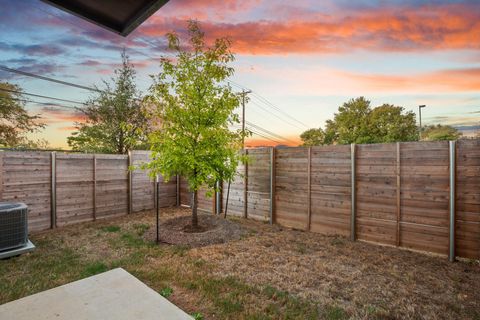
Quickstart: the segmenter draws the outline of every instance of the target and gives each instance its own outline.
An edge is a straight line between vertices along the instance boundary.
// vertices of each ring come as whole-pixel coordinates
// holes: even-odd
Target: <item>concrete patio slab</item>
[[[50,319],[63,320],[77,319],[128,320],[132,319],[145,320],[149,319],[164,320],[192,320],[193,318],[123,269],[119,268],[42,292],[13,301],[0,306],[0,320],[10,319],[23,320],[46,320]]]

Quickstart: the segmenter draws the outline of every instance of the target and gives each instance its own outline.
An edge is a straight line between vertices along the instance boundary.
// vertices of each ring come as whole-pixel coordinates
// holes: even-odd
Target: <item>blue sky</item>
[[[171,0],[126,39],[35,0],[16,1],[1,0],[0,25],[0,64],[76,83],[90,86],[110,77],[120,61],[120,52],[124,46],[136,66],[138,85],[143,92],[148,90],[151,74],[159,73],[158,58],[165,54],[165,32],[173,31],[184,34],[187,19],[198,19],[210,39],[224,36],[231,37],[236,58],[235,89],[241,90],[241,86],[253,89],[255,93],[247,107],[247,120],[290,140],[298,141],[299,134],[309,127],[319,127],[334,114],[340,104],[352,98],[363,95],[372,101],[373,107],[388,102],[414,111],[419,104],[428,104],[422,115],[426,123],[450,124],[464,129],[470,135],[480,124],[480,1],[332,1],[301,0],[297,1],[235,0],[214,1],[200,0]],[[73,121],[81,121],[81,115],[65,107],[30,104],[27,108],[33,113],[40,113],[48,127],[36,137],[48,139],[52,146],[66,148],[66,137],[72,132]],[[80,101],[85,101],[91,94],[87,91],[1,72],[2,80],[18,84],[27,92]],[[251,145],[267,145],[275,142],[254,135],[247,143]]]

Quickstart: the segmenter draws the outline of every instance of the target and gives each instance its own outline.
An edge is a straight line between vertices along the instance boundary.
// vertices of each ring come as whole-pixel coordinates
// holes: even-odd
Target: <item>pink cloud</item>
[[[348,15],[331,17],[313,13],[283,21],[265,20],[236,23],[219,23],[207,20],[202,22],[202,26],[209,39],[228,37],[233,40],[233,51],[242,54],[265,54],[312,53],[341,52],[362,49],[385,51],[405,51],[439,49],[480,49],[480,12],[478,5],[466,4],[449,4],[443,5],[400,8],[392,7],[358,11]],[[160,37],[173,30],[186,30],[185,18],[171,17],[159,15],[154,17],[138,30],[138,35],[154,38]]]

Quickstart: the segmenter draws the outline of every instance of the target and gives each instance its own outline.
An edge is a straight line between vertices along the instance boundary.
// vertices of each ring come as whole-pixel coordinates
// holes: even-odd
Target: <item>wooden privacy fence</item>
[[[455,256],[480,259],[480,140],[461,140],[457,142],[418,142],[383,144],[280,148],[267,148],[247,150],[250,159],[247,165],[239,167],[239,176],[231,182],[228,209],[229,214],[270,222],[293,228],[328,234],[338,234],[356,239],[448,255],[452,261]],[[214,208],[201,191],[199,195],[201,209],[216,212]],[[225,208],[228,183],[224,182],[222,196],[217,198],[218,204]],[[187,190],[182,188],[182,203],[188,205],[190,199]]]
[[[452,261],[455,256],[480,259],[480,140],[461,140],[457,142],[413,142],[405,143],[282,148],[264,148],[248,150],[249,164],[239,166],[239,175],[231,182],[228,204],[228,214],[264,221],[298,229],[327,234],[338,234],[356,239],[449,255]],[[149,161],[149,151],[135,151],[128,155],[104,155],[37,152],[0,152],[0,201],[23,201],[30,207],[29,227],[32,232],[73,223],[121,215],[154,208],[156,191],[155,184],[143,170],[129,172],[127,167]],[[187,182],[182,178],[159,184],[159,206],[190,205],[191,199]],[[199,210],[218,213],[226,207],[227,183],[223,182],[221,193],[206,198],[206,190],[199,191]]]
[[[136,166],[149,160],[149,151],[134,151],[128,155],[82,154],[75,154],[48,152],[0,152],[0,201],[23,202],[29,206],[29,231],[39,231],[75,223],[123,215],[144,210],[153,209],[155,204],[155,184],[145,171],[140,170],[128,171],[129,166]],[[176,178],[166,184],[160,183],[159,198],[159,206],[169,206],[177,204]]]

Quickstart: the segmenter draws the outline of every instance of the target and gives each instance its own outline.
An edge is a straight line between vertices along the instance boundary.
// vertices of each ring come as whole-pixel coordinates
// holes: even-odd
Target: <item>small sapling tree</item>
[[[151,86],[147,111],[150,117],[158,120],[158,124],[149,137],[152,152],[152,161],[146,166],[153,175],[160,174],[167,180],[178,174],[187,179],[192,196],[192,229],[198,229],[197,209],[198,205],[198,191],[203,186],[216,191],[216,182],[220,180],[231,180],[235,175],[238,162],[245,160],[239,151],[242,147],[242,137],[246,134],[239,130],[231,130],[232,125],[239,124],[239,117],[233,110],[239,106],[241,96],[234,92],[226,81],[235,71],[229,64],[235,59],[230,49],[230,42],[224,38],[215,40],[213,44],[207,45],[205,37],[197,22],[191,20],[188,25],[189,44],[184,48],[180,46],[180,39],[177,34],[171,33],[167,35],[169,48],[175,52],[175,58],[161,58],[161,72],[153,78],[155,83]]]

